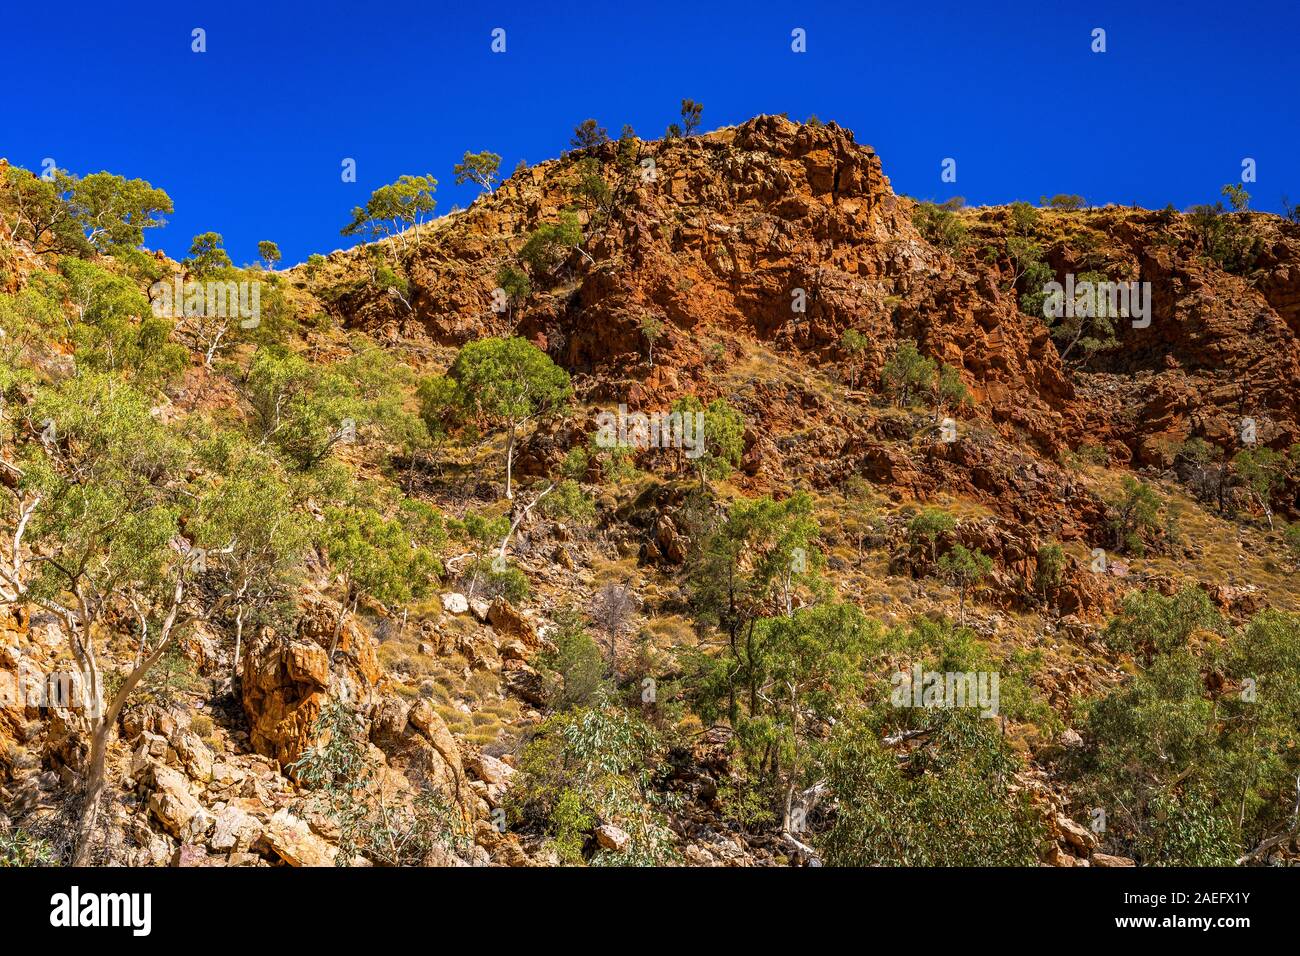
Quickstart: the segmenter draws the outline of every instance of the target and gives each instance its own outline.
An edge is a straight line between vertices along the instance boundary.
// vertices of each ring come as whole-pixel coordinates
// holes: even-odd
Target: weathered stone
[[[502,638],[516,638],[528,648],[536,649],[540,643],[534,626],[503,597],[498,597],[491,605],[488,612],[488,618],[493,627]]]
[[[616,852],[623,852],[630,843],[630,835],[624,830],[612,824],[604,824],[596,828],[595,834],[601,847]]]
[[[1056,825],[1059,833],[1065,841],[1085,854],[1097,845],[1097,838],[1090,830],[1077,823],[1067,816],[1058,813],[1056,817]]]
[[[321,867],[334,865],[339,850],[311,831],[307,823],[285,808],[272,815],[262,839],[271,852],[290,865],[297,867]]]
[[[233,804],[229,804],[216,815],[214,828],[208,842],[212,849],[222,851],[245,851],[259,839],[263,832],[263,826],[256,818]]]
[[[469,758],[469,767],[479,779],[490,785],[497,787],[507,787],[516,772],[513,768],[496,758],[486,754],[479,753]]]
[[[189,791],[188,782],[184,775],[170,767],[156,765],[151,768],[151,790],[148,800],[149,811],[171,835],[186,841],[195,842],[212,826],[213,818]]]

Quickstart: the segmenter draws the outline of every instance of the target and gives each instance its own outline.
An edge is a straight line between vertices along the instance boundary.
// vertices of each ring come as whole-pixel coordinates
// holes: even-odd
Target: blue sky
[[[471,201],[477,189],[454,184],[451,168],[466,149],[500,152],[504,168],[559,155],[577,123],[591,115],[614,134],[627,122],[645,138],[659,137],[686,96],[703,102],[706,130],[767,112],[835,119],[877,150],[896,191],[937,201],[958,194],[973,203],[999,203],[1061,192],[1080,193],[1090,201],[1178,207],[1215,199],[1223,183],[1239,181],[1243,157],[1256,160],[1258,181],[1247,185],[1255,208],[1279,211],[1283,194],[1300,204],[1300,58],[1295,54],[1300,18],[1295,2],[1063,2],[953,3],[657,2],[456,4],[325,0],[316,3],[66,2],[56,5],[27,3],[5,11],[0,54],[8,78],[0,120],[0,157],[37,170],[46,157],[81,175],[102,169],[148,180],[171,194],[177,213],[145,241],[179,258],[196,232],[220,231],[235,262],[254,261],[258,239],[276,239],[289,263],[351,244],[338,230],[372,189],[405,173],[432,173],[438,180],[439,213]],[[941,161],[957,159],[957,183],[940,182]],[[207,30],[207,53],[191,53],[191,30]],[[357,183],[340,181],[344,157],[357,159]],[[791,52],[791,30],[806,29],[807,53]],[[506,53],[491,53],[491,30],[506,29]],[[1095,27],[1106,29],[1107,52],[1090,52]]]

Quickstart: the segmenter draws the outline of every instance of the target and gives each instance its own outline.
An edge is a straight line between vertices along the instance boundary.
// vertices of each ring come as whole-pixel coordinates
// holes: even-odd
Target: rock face
[[[565,265],[564,295],[537,288],[516,329],[584,381],[588,400],[652,412],[712,381],[709,341],[733,358],[729,338],[738,334],[791,361],[823,369],[846,362],[838,342],[849,327],[867,337],[854,380],[873,383],[902,338],[956,368],[974,403],[960,414],[963,440],[925,448],[924,462],[891,446],[890,422],[836,411],[814,388],[762,381],[729,393],[749,421],[741,473],[756,488],[780,487],[796,476],[825,487],[857,474],[923,499],[941,492],[979,499],[1012,524],[1066,541],[1101,536],[1105,506],[1058,465],[1058,454],[1085,441],[1102,446],[1115,462],[1168,466],[1169,449],[1192,434],[1229,449],[1246,408],[1260,424],[1260,441],[1279,450],[1300,439],[1300,228],[1271,217],[1249,217],[1260,246],[1250,283],[1205,263],[1194,228],[1183,217],[1113,206],[1078,214],[1043,210],[1045,258],[1058,280],[1104,263],[1108,275],[1151,282],[1151,322],[1118,324],[1119,347],[1067,369],[1041,316],[1023,313],[1011,262],[980,258],[979,248],[1002,248],[1015,227],[1005,207],[969,211],[970,247],[954,254],[926,240],[913,224],[914,201],[894,194],[876,152],[833,123],[815,127],[762,115],[740,125],[691,138],[639,143],[638,160],[654,160],[654,178],[627,172],[613,142],[531,167],[432,232],[405,264],[411,279],[413,313],[375,289],[326,304],[344,321],[395,338],[407,337],[456,346],[484,332],[483,310],[502,262],[517,254],[531,231],[572,202],[569,180],[576,159],[594,159],[619,197],[607,217]],[[521,475],[552,468],[574,440],[543,432],[519,450]],[[636,316],[657,316],[667,327],[653,366],[646,362]],[[668,523],[654,530],[652,557],[677,562],[680,544]],[[1087,594],[1073,594],[1079,608],[1090,607]]]
[[[250,738],[253,749],[287,765],[298,759],[310,740],[311,730],[332,685],[363,716],[373,705],[381,673],[372,640],[350,621],[342,630],[332,671],[327,653],[333,639],[334,619],[338,609],[318,598],[307,605],[295,636],[285,638],[267,630],[247,642],[243,661],[242,690],[244,708],[250,722]]]

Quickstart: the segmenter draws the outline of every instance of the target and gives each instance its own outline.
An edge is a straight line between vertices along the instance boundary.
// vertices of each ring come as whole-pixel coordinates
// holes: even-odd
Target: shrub
[[[953,254],[957,254],[969,244],[968,230],[958,214],[950,209],[931,203],[919,203],[913,211],[912,222],[925,240],[944,249]]]
[[[886,392],[902,407],[908,407],[915,396],[925,394],[933,388],[937,370],[934,360],[921,355],[912,339],[900,340],[895,351],[881,371],[882,384]]]
[[[539,655],[535,663],[543,677],[548,704],[553,711],[559,711],[589,706],[604,687],[605,662],[600,649],[577,614],[571,611],[561,611],[557,616],[557,627],[551,638],[556,648]]]
[[[1048,208],[1061,211],[1079,211],[1086,208],[1086,202],[1083,197],[1075,194],[1057,194],[1049,198],[1045,196],[1041,198],[1040,204]]]
[[[1124,596],[1119,613],[1108,623],[1104,635],[1107,644],[1118,651],[1130,653],[1147,660],[1185,648],[1188,639],[1195,630],[1220,628],[1220,616],[1206,592],[1189,584],[1172,596],[1166,596],[1155,590],[1132,591]]]
[[[923,746],[904,754],[883,746],[869,722],[845,721],[836,728],[828,744],[824,772],[830,790],[838,800],[833,826],[817,840],[829,865],[838,866],[1035,866],[1045,831],[1026,794],[1014,795],[1006,787],[1016,763],[1003,747],[996,723],[962,711],[937,710]]]
[[[927,552],[932,563],[937,562],[937,542],[940,537],[953,531],[956,526],[956,518],[949,513],[937,508],[926,508],[914,516],[909,522],[907,528],[909,543],[914,547],[918,547]]]

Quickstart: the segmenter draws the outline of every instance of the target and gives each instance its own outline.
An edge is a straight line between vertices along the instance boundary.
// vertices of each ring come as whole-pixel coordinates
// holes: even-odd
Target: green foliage
[[[934,386],[934,405],[939,412],[951,407],[961,408],[972,404],[971,396],[956,368],[946,363],[940,363]]]
[[[1090,271],[1081,274],[1075,286],[1075,302],[1070,315],[1063,300],[1060,304],[1060,316],[1044,315],[1063,361],[1077,348],[1083,355],[1085,360],[1098,352],[1114,348],[1118,343],[1115,332],[1115,320],[1118,316],[1117,306],[1113,308],[1110,297],[1096,294],[1097,284],[1111,281],[1102,272]],[[1043,314],[1047,296],[1039,300],[1039,314]]]
[[[1172,641],[1129,684],[1110,693],[1090,707],[1086,737],[1089,743],[1077,769],[1085,794],[1108,812],[1108,841],[1143,865],[1226,865],[1290,828],[1298,769],[1297,728],[1300,722],[1300,621],[1294,615],[1265,610],[1202,662]],[[1202,669],[1221,673],[1227,686],[1221,691],[1210,690]]]
[[[461,162],[453,166],[453,171],[457,185],[472,181],[486,191],[491,191],[499,180],[500,156],[489,151],[483,151],[477,154],[466,151]]]
[[[1040,201],[1040,205],[1054,210],[1072,212],[1086,209],[1086,202],[1084,198],[1076,194],[1057,194],[1049,198],[1044,195]]]
[[[90,368],[118,373],[144,387],[163,384],[183,368],[186,361],[185,350],[169,340],[172,330],[171,321],[154,315],[149,302],[131,281],[84,260],[65,258],[60,265],[66,284],[67,294],[77,314],[77,321],[71,326],[79,360]]]
[[[556,849],[567,862],[576,862],[588,852],[590,865],[649,866],[670,864],[677,861],[670,830],[659,809],[664,800],[650,786],[662,756],[663,744],[653,729],[638,717],[609,704],[599,703],[548,717],[524,751],[506,803],[508,817],[559,841]],[[629,833],[630,843],[621,853],[605,850],[583,839],[597,821],[611,822]]]
[[[526,300],[532,291],[531,283],[526,273],[509,265],[503,265],[497,272],[496,279],[498,286],[506,293],[508,301],[511,306],[516,306]]]
[[[1288,526],[1283,533],[1283,542],[1292,562],[1300,568],[1300,522],[1296,522]]]
[[[16,239],[30,243],[36,253],[56,252],[81,256],[94,252],[66,199],[76,184],[76,178],[63,171],[55,170],[49,181],[19,167],[8,166],[4,168],[6,205],[11,213],[11,233]]]
[[[1222,187],[1221,194],[1228,199],[1233,212],[1238,213],[1248,211],[1250,196],[1242,184],[1232,183]]]
[[[353,383],[337,369],[314,366],[301,357],[279,349],[261,348],[254,356],[247,377],[247,396],[252,408],[253,433],[259,442],[273,444],[301,469],[308,469],[323,461],[338,444],[356,438],[356,430],[366,417],[365,403],[361,400]]]
[[[405,398],[402,388],[410,378],[409,369],[384,350],[361,341],[353,354],[328,366],[314,365],[300,356],[277,347],[262,347],[255,354],[247,375],[246,395],[252,407],[252,432],[260,443],[274,445],[301,470],[308,470],[322,463],[339,444],[360,440],[365,426],[375,423],[391,423],[400,419]]]
[[[580,150],[599,146],[610,141],[607,131],[599,126],[596,120],[589,118],[576,126],[569,144],[575,149]]]
[[[537,656],[533,664],[542,675],[548,704],[551,710],[556,712],[590,706],[605,686],[606,665],[601,650],[578,615],[571,611],[561,611],[556,617],[557,626],[550,638],[555,648]]]
[[[850,382],[851,387],[856,387],[862,358],[869,345],[869,341],[863,333],[857,329],[849,328],[841,335],[840,348],[849,356]]]
[[[641,334],[647,343],[649,350],[648,356],[650,366],[654,365],[654,345],[664,335],[665,327],[663,321],[646,312],[638,319],[638,327]]]
[[[1053,541],[1039,547],[1036,557],[1036,567],[1034,581],[1035,590],[1044,598],[1061,584],[1066,558],[1064,550],[1060,544]]]
[[[912,339],[904,339],[899,342],[895,351],[883,367],[881,374],[883,388],[901,407],[909,407],[913,397],[927,393],[932,389],[937,372],[934,360],[921,355]]]
[[[934,563],[938,561],[937,546],[939,538],[951,533],[956,528],[956,518],[949,513],[938,508],[926,508],[910,519],[907,528],[909,544],[928,552],[930,562]]]
[[[346,603],[364,594],[388,606],[408,602],[427,593],[433,576],[442,572],[436,551],[443,541],[437,513],[417,515],[414,506],[391,518],[386,518],[372,508],[355,506],[327,509],[321,543],[330,563],[343,578]],[[411,520],[423,516],[424,522]]]
[[[686,395],[674,402],[670,411],[684,416],[704,413],[703,441],[704,447],[693,460],[702,485],[706,479],[720,480],[727,477],[740,462],[744,451],[745,420],[742,414],[722,398],[714,399],[706,408],[695,395]]]
[[[420,409],[420,416],[431,436],[444,436],[450,433],[458,424],[461,411],[462,399],[456,382],[445,376],[433,376],[420,381],[417,390],[417,397]]]
[[[822,728],[844,718],[844,706],[864,687],[865,663],[879,636],[879,628],[852,605],[835,603],[796,610],[791,615],[758,620],[745,642],[745,651],[727,663],[738,670],[737,677],[750,691],[741,697],[733,722],[737,744],[751,774],[766,776],[773,785],[791,788],[809,771]],[[701,705],[707,713],[711,702],[701,699]]]
[[[1129,653],[1148,661],[1158,655],[1166,655],[1185,648],[1190,634],[1199,629],[1219,630],[1222,626],[1220,617],[1206,591],[1189,584],[1170,597],[1155,590],[1132,591],[1125,595],[1119,612],[1108,624],[1104,634],[1107,644],[1116,650]]]
[[[274,242],[265,240],[258,243],[258,254],[265,264],[268,270],[273,270],[282,257],[278,245]]]
[[[474,846],[467,821],[435,786],[425,782],[412,800],[386,790],[381,766],[370,755],[363,721],[342,701],[334,697],[327,699],[313,728],[314,744],[289,768],[311,796],[306,802],[338,827],[338,866],[350,866],[358,856],[383,866],[414,866],[447,865],[449,853],[465,857]]]
[[[57,862],[55,849],[46,841],[18,828],[0,830],[0,868],[19,867],[55,866]]]
[[[837,811],[833,825],[818,841],[828,864],[836,866],[1035,866],[1045,830],[1025,794],[1011,794],[1007,785],[1016,763],[1002,745],[995,721],[984,720],[967,711],[932,710],[930,728],[921,747],[901,753],[882,746],[870,721],[841,721],[828,744],[823,768],[830,790],[837,796]]]
[[[579,483],[572,479],[564,479],[558,483],[553,491],[540,501],[539,509],[549,518],[571,520],[580,525],[589,525],[595,519],[595,502],[591,495],[587,494]]]
[[[1041,217],[1037,210],[1029,203],[1022,201],[1017,201],[1009,204],[1007,210],[1011,219],[1011,227],[1015,232],[1027,235],[1032,233],[1038,227]]]
[[[78,179],[70,177],[67,201],[71,216],[85,232],[87,240],[100,252],[108,252],[116,247],[135,248],[143,243],[143,230],[166,225],[162,216],[173,212],[172,200],[163,190],[155,188],[142,179],[129,180],[106,172],[98,172]]]
[[[576,164],[575,172],[577,177],[574,192],[588,209],[603,212],[607,210],[612,198],[612,191],[602,174],[599,162],[593,157],[585,157]]]
[[[1039,244],[1021,236],[1009,236],[1006,243],[1007,255],[1012,265],[1012,290],[1018,286],[1023,290],[1019,300],[1021,310],[1026,315],[1041,317],[1047,296],[1044,287],[1056,277],[1052,267],[1044,261],[1042,249]],[[1034,210],[1026,204],[1022,204],[1029,212]]]
[[[208,570],[223,596],[213,611],[233,618],[239,637],[247,624],[264,620],[277,606],[290,600],[294,572],[309,543],[308,525],[304,523],[300,507],[305,490],[292,480],[271,454],[240,439],[235,432],[221,432],[198,449],[197,459],[209,472],[188,530],[198,548],[223,554]]]
[[[456,383],[465,409],[478,425],[488,428],[504,427],[507,431],[506,466],[507,478],[506,497],[512,497],[512,467],[518,429],[530,421],[556,414],[570,399],[572,392],[568,374],[539,349],[523,338],[487,338],[468,343],[461,349],[448,372],[448,377]]]
[[[202,688],[204,683],[200,677],[196,666],[177,642],[171,642],[157,663],[150,671],[140,685],[139,698],[165,708],[183,706],[185,696]]]
[[[37,272],[32,274],[25,285],[15,294],[0,293],[0,330],[4,333],[0,340],[0,353],[5,353],[14,364],[27,364],[33,350],[43,347],[58,337],[66,325],[63,307],[65,284],[61,277],[52,273]]]
[[[925,240],[944,249],[954,255],[960,253],[969,243],[968,229],[959,214],[951,209],[931,203],[918,203],[913,211],[912,218],[913,224]]]
[[[993,568],[993,561],[977,549],[972,552],[959,543],[955,545],[939,559],[936,566],[937,574],[960,592],[960,621],[964,626],[965,620],[964,610],[968,591],[990,575]]]
[[[1239,217],[1232,215],[1245,212],[1249,203],[1249,196],[1241,185],[1230,184],[1223,187],[1222,194],[1229,199],[1232,209],[1230,214],[1220,201],[1191,207],[1188,211],[1188,219],[1199,242],[1202,254],[1221,269],[1230,273],[1243,274],[1249,271],[1258,254],[1262,239],[1250,234],[1248,224]]]
[[[1261,445],[1241,450],[1232,460],[1232,469],[1245,484],[1265,512],[1271,528],[1272,524],[1272,497],[1284,487],[1291,464],[1286,456],[1265,446]]]
[[[510,520],[506,515],[493,516],[484,512],[468,511],[462,520],[448,522],[449,531],[471,548],[471,560],[459,574],[469,574],[469,584],[466,593],[471,598],[481,589],[489,596],[503,596],[513,603],[517,603],[529,594],[529,586],[526,578],[518,568],[509,565],[496,551],[510,529]]]
[[[437,203],[433,196],[438,182],[430,173],[423,176],[403,175],[394,183],[382,186],[373,192],[364,207],[354,207],[351,220],[340,232],[345,236],[369,234],[371,241],[377,241],[391,235],[401,235],[405,245],[404,231],[418,225],[425,216],[432,214]]]
[[[577,214],[570,211],[563,211],[558,222],[544,224],[532,232],[519,253],[520,260],[527,265],[535,277],[547,275],[565,261],[573,249],[582,242],[582,233]]]
[[[780,502],[765,497],[754,501],[738,500],[730,506],[725,521],[705,535],[687,570],[692,606],[701,623],[715,625],[727,635],[729,662],[725,664],[722,686],[703,693],[700,700],[715,699],[725,689],[729,716],[738,720],[738,697],[741,687],[747,688],[751,700],[757,697],[761,670],[756,643],[758,620],[767,614],[792,609],[794,594],[802,587],[815,587],[819,556],[812,551],[820,529],[812,515],[812,502],[806,493],[799,492]]]
[[[631,126],[625,124],[621,131],[617,144],[617,162],[624,171],[631,171],[636,169],[639,152],[639,140]]]
[[[54,598],[83,585],[103,596],[118,593],[129,584],[140,595],[160,587],[167,571],[179,558],[170,545],[178,532],[181,507],[177,487],[172,483],[185,459],[186,447],[150,414],[150,403],[138,390],[105,373],[87,373],[37,391],[29,414],[35,430],[51,436],[51,441],[27,446],[21,459],[24,490],[42,499],[28,526],[26,544],[60,556],[58,561],[36,563],[29,593],[35,598]]]
[[[198,278],[204,278],[216,275],[234,266],[223,246],[223,237],[215,232],[205,232],[194,237],[191,244],[189,256],[181,263],[190,274]]]
[[[1126,474],[1123,479],[1120,493],[1107,501],[1109,509],[1108,523],[1114,534],[1115,548],[1120,551],[1139,555],[1145,552],[1147,540],[1159,527],[1161,500],[1154,488]]]

